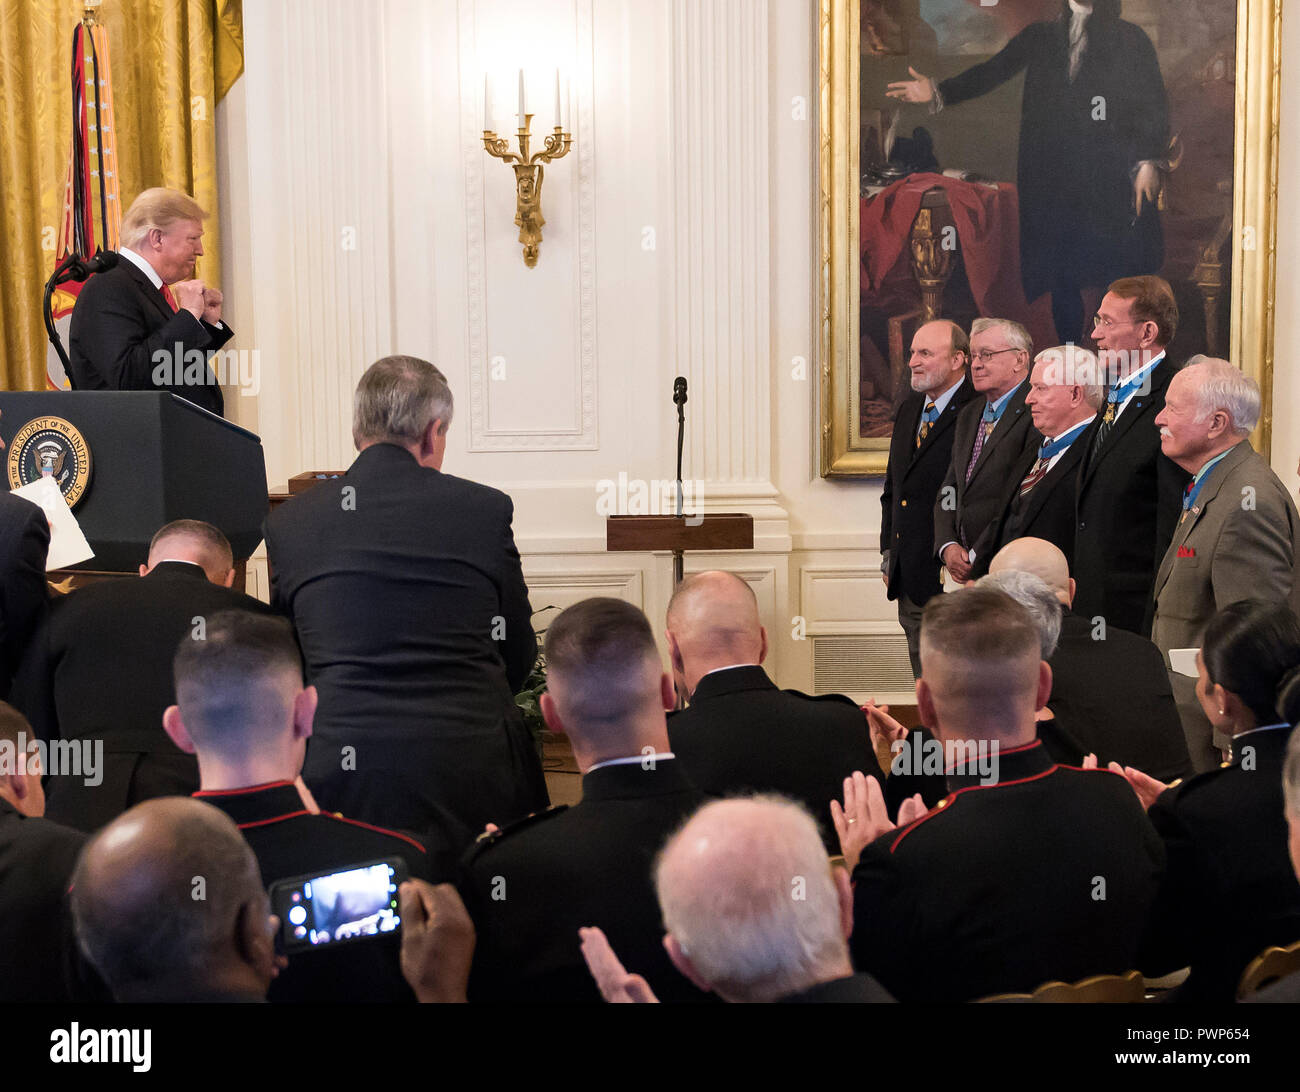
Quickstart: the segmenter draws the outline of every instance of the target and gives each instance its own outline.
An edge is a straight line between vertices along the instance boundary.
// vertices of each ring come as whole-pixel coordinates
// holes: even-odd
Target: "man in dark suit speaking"
[[[537,658],[527,590],[511,528],[513,508],[508,495],[441,472],[453,399],[442,374],[426,361],[395,355],[376,362],[364,373],[354,397],[353,439],[360,453],[343,479],[317,486],[273,511],[265,526],[273,605],[293,620],[319,705],[303,775],[323,807],[386,826],[419,831],[434,822],[440,805],[474,831],[491,821],[503,825],[545,805],[547,798],[540,762],[513,698]]]
[[[222,318],[222,293],[200,280],[192,280],[196,259],[204,253],[201,240],[206,212],[187,194],[157,187],[140,193],[122,220],[120,259],[114,267],[89,279],[80,292],[72,315],[70,331],[70,381],[76,390],[168,390],[220,416],[224,410],[224,398],[207,358],[234,335]]]

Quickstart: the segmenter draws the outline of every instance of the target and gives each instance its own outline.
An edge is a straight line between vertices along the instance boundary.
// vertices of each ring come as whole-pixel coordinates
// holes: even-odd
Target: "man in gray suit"
[[[1296,546],[1300,515],[1285,486],[1247,439],[1259,419],[1261,403],[1258,385],[1225,360],[1195,357],[1169,382],[1164,410],[1156,417],[1163,453],[1194,477],[1185,491],[1182,514],[1154,584],[1155,608],[1152,638],[1169,662],[1170,649],[1198,647],[1204,627],[1219,608],[1247,598],[1261,598],[1287,602],[1300,613],[1300,584],[1296,570]],[[1171,671],[1171,680],[1194,766],[1199,771],[1215,768],[1228,741],[1215,735],[1197,700],[1194,679]]]

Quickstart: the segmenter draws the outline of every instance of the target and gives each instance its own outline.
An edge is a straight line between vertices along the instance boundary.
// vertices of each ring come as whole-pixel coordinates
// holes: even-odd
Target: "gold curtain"
[[[103,0],[97,16],[109,36],[120,194],[123,211],[143,188],[162,185],[189,192],[211,214],[206,223],[199,277],[220,285],[220,239],[216,217],[215,105],[243,71],[242,0]],[[5,389],[44,389],[48,343],[41,314],[41,291],[58,256],[53,251],[61,220],[71,136],[70,52],[73,30],[84,9],[79,0],[0,0],[0,339],[4,346],[0,384]]]

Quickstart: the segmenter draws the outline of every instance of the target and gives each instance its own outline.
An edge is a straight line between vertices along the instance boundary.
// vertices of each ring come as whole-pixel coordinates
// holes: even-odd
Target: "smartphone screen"
[[[281,920],[281,949],[286,952],[321,949],[367,938],[398,933],[400,926],[397,886],[406,877],[403,861],[394,859],[367,863],[332,872],[278,881],[269,888],[273,911]]]

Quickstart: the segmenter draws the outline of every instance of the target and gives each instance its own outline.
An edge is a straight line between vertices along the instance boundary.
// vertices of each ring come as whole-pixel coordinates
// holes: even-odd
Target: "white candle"
[[[491,105],[489,81],[489,76],[485,71],[484,80],[484,103],[483,126],[484,130],[489,130],[492,128],[491,115]]]
[[[526,104],[525,99],[525,82],[523,69],[520,69],[518,76],[518,128],[523,129],[525,125]]]
[[[563,121],[561,110],[561,93],[560,72],[558,68],[556,70],[555,93],[554,126],[558,128],[562,127]]]

